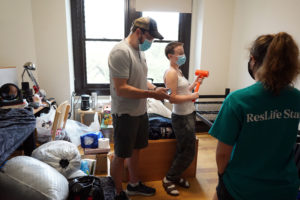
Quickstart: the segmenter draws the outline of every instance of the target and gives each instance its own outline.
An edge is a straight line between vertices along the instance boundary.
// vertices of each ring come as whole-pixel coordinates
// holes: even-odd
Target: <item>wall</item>
[[[298,44],[300,46],[300,14],[299,10],[300,6],[300,0],[253,0],[249,1],[243,0],[237,0],[235,4],[233,33],[232,37],[231,56],[228,86],[234,90],[250,85],[254,82],[248,74],[247,68],[247,64],[249,57],[249,53],[248,49],[253,41],[261,34],[276,33],[282,31],[287,32],[292,35]],[[298,80],[297,88],[300,88],[300,84]]]
[[[36,62],[35,44],[32,19],[31,0],[0,0],[0,40],[0,66],[16,66],[17,68],[19,87],[21,87],[21,75],[23,71],[23,66],[27,61]],[[29,80],[27,74],[24,75],[25,81]],[[34,72],[35,77],[37,78],[37,71]]]
[[[247,72],[248,48],[253,40],[260,34],[271,33],[282,31],[286,31],[293,35],[296,41],[300,44],[300,23],[299,0],[253,0],[249,1],[243,0],[193,0],[191,53],[190,62],[191,66],[189,78],[191,82],[194,78],[194,70],[200,68],[210,70],[210,77],[206,79],[200,90],[201,94],[218,94],[224,92],[225,87],[229,87],[234,90],[244,87],[253,83]],[[65,100],[70,100],[71,93],[74,89],[72,49],[69,0],[0,0],[0,25],[1,29],[0,36],[0,66],[17,66],[19,81],[21,83],[21,74],[23,70],[23,64],[28,61],[34,62],[37,67],[35,75],[41,87],[47,91],[47,97],[55,97],[59,103]],[[299,81],[296,87],[300,88]],[[28,80],[27,75],[24,77]]]
[[[69,0],[0,0],[0,25],[1,29],[0,34],[0,66],[17,66],[19,82],[19,87],[21,87],[21,75],[23,71],[23,67],[24,63],[30,61],[35,63],[37,70],[33,73],[40,87],[46,91],[48,97],[54,97],[60,103],[65,100],[70,100],[71,94],[74,83],[71,33]],[[29,81],[32,86],[32,83],[25,73],[25,81]]]
[[[191,35],[190,52],[190,62],[189,77],[190,83],[195,77],[194,71],[199,68],[201,60],[201,52],[202,42],[203,34],[202,36],[203,24],[203,18],[204,14],[203,1],[205,0],[193,0],[192,11]]]
[[[36,44],[36,49],[39,67],[39,78],[40,84],[47,92],[49,97],[54,96],[59,102],[70,98],[70,94],[73,90],[73,73],[72,46],[69,15],[69,5],[66,5],[68,0],[63,1],[59,0],[48,1],[32,0],[33,19]],[[228,80],[228,72],[230,53],[231,38],[232,34],[234,0],[221,1],[219,0],[193,0],[193,6],[192,32],[191,51],[191,65],[189,77],[190,81],[194,80],[194,70],[200,68],[210,70],[210,77],[205,81],[201,90],[201,94],[223,94]],[[215,80],[218,80],[217,85]]]
[[[191,52],[191,60],[189,80],[194,80],[194,71],[199,68],[210,71],[210,75],[204,82],[200,89],[200,94],[224,94],[228,79],[228,72],[230,60],[230,54],[234,12],[234,8],[235,0],[194,0],[193,3],[192,29]]]
[[[35,37],[37,64],[39,71],[39,79],[40,85],[47,93],[47,97],[54,97],[59,104],[66,100],[70,101],[73,88],[73,69],[71,35],[70,31],[71,28],[69,16],[69,0],[32,0],[32,12]]]

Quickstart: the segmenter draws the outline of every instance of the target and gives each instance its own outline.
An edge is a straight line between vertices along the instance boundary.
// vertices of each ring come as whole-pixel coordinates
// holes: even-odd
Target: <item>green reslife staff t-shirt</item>
[[[284,200],[295,200],[299,186],[297,170],[294,160],[294,153],[293,149],[296,139],[300,115],[300,91],[292,87],[288,87],[281,91],[280,96],[275,96],[265,89],[261,83],[257,83],[249,87],[234,92],[229,95],[224,102],[217,118],[209,132],[213,136],[223,143],[234,146],[230,160],[223,176],[223,180],[229,193],[237,200],[265,200],[269,199]]]

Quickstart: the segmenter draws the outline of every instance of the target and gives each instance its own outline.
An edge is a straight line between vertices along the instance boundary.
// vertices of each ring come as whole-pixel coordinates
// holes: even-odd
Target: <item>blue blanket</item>
[[[23,109],[17,108],[19,109],[0,109],[0,166],[33,132],[36,126],[36,122],[32,110],[27,109]]]

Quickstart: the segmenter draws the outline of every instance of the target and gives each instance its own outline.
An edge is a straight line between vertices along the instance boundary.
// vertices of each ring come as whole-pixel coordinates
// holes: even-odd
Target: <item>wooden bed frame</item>
[[[146,148],[141,150],[140,154],[139,167],[139,176],[142,181],[150,181],[161,180],[166,174],[170,167],[174,157],[176,150],[176,146],[177,142],[176,139],[161,139],[157,140],[149,140],[149,144]],[[196,150],[194,159],[190,166],[187,168],[183,174],[183,177],[195,177],[196,175],[197,164],[198,146],[198,139],[196,139]],[[123,182],[128,182],[128,171],[125,163],[125,172],[123,178]]]
[[[217,116],[219,109],[217,110],[197,110],[197,106],[196,109],[196,115],[198,120],[196,120],[196,132],[208,132],[213,123],[214,122],[210,120],[205,117],[205,114],[213,114]],[[225,98],[229,95],[230,91],[230,89],[229,88],[225,88],[225,93],[220,95],[199,95],[199,97],[198,101],[195,102],[195,105],[211,105],[213,104],[221,106],[222,105]]]
[[[149,144],[147,148],[141,150],[140,156],[139,167],[139,176],[142,181],[150,181],[161,180],[166,174],[170,167],[174,157],[176,150],[176,139],[161,139],[157,140],[149,140]],[[195,177],[197,169],[198,144],[198,138],[196,141],[196,150],[194,159],[190,166],[187,168],[183,174],[183,177]],[[220,95],[199,95],[199,98],[206,99],[223,98],[225,99],[230,92],[230,88],[226,88],[224,94]],[[197,116],[209,127],[213,124],[201,116],[197,110]],[[128,171],[125,163],[125,171],[123,179],[124,183],[128,181]],[[196,105],[202,102],[195,102]]]

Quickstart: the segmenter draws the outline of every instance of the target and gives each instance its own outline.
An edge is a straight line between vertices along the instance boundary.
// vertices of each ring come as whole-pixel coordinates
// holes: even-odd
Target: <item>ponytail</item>
[[[300,72],[300,67],[298,58],[299,56],[299,50],[295,42],[292,37],[288,34],[284,32],[279,32],[281,33],[275,34],[273,38],[269,44],[265,55],[263,61],[262,66],[258,69],[257,74],[258,80],[262,82],[265,88],[269,89],[273,94],[278,95],[283,88],[291,84],[295,80],[297,76]]]

